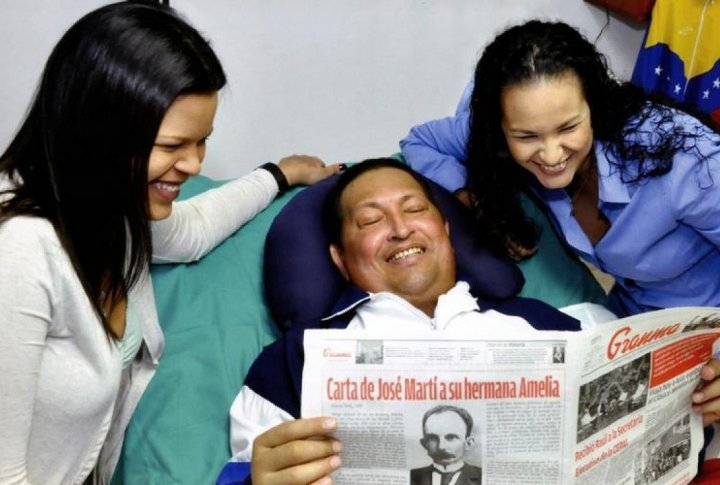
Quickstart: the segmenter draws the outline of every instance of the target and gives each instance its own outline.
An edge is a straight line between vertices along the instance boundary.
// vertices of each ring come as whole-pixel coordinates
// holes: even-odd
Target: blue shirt
[[[672,123],[701,134],[699,139],[687,142],[697,147],[679,151],[674,157],[672,170],[668,174],[632,184],[625,184],[606,156],[603,142],[596,140],[594,148],[599,170],[599,208],[611,223],[611,227],[594,248],[572,214],[572,203],[564,190],[548,190],[541,187],[533,188],[550,209],[553,221],[567,243],[578,255],[615,277],[617,282],[610,295],[609,308],[620,316],[629,315],[660,308],[682,306],[720,306],[720,137],[691,116],[676,111]],[[453,191],[466,185],[465,148],[469,132],[469,113],[460,107],[456,116],[433,121],[414,127],[401,144],[403,154],[411,167]],[[651,119],[634,135],[638,141],[650,144],[655,131],[655,120]]]

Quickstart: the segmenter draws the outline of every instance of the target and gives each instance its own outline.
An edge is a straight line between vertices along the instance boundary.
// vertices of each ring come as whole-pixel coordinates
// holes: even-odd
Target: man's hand
[[[720,378],[720,360],[713,358],[708,361],[701,369],[700,373],[701,379],[701,386],[692,394],[693,410],[698,413],[702,413],[703,419],[703,426],[707,426],[719,420],[720,418]]]
[[[316,157],[304,155],[293,155],[283,158],[278,162],[278,166],[285,176],[288,182],[289,186],[301,185],[310,185],[342,170],[345,166],[341,164],[335,164],[327,166],[323,161]]]
[[[256,438],[254,442],[251,468],[252,472],[252,481],[254,485],[278,484],[291,485],[328,485],[332,483],[329,474],[340,466],[341,462],[338,455],[342,443],[328,436],[337,429],[337,422],[334,418],[318,417],[319,418],[300,419],[283,423],[272,428]]]

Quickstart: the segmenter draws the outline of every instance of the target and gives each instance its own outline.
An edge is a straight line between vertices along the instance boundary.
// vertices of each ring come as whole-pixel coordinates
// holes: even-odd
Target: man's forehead
[[[441,423],[445,426],[451,423],[456,423],[463,426],[465,425],[465,423],[458,413],[450,410],[439,412],[428,417],[426,425]]]
[[[394,202],[403,202],[408,199],[417,198],[428,199],[422,187],[410,174],[398,169],[384,167],[379,169],[364,173],[350,183],[343,192],[341,199],[341,206],[345,211],[350,212],[365,207],[375,207]]]

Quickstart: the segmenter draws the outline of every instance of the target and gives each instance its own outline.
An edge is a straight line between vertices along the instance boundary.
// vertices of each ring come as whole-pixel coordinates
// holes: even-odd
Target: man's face
[[[465,451],[472,445],[472,438],[467,436],[467,431],[466,424],[458,414],[452,411],[446,411],[431,415],[427,420],[423,432],[424,436],[421,443],[435,463],[445,466],[453,464],[463,459]]]
[[[409,174],[395,168],[382,168],[364,173],[350,183],[343,193],[340,202],[343,219],[341,234],[342,248],[332,244],[330,249],[332,258],[344,277],[360,288],[373,293],[387,291],[402,297],[431,316],[438,297],[455,285],[455,262],[447,225],[438,210],[428,199],[419,185]]]

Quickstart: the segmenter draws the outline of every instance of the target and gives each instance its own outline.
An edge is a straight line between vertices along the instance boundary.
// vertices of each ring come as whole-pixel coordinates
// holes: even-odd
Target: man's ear
[[[471,435],[471,436],[466,437],[465,442],[465,449],[466,451],[472,448],[475,444],[475,440],[476,440],[475,436]]]
[[[344,263],[344,258],[342,250],[337,245],[333,243],[329,247],[330,256],[333,262],[345,279],[345,280],[349,281],[349,276]]]
[[[422,446],[424,449],[429,451],[428,448],[428,444],[429,440],[426,438],[424,437],[419,440],[419,441]]]

